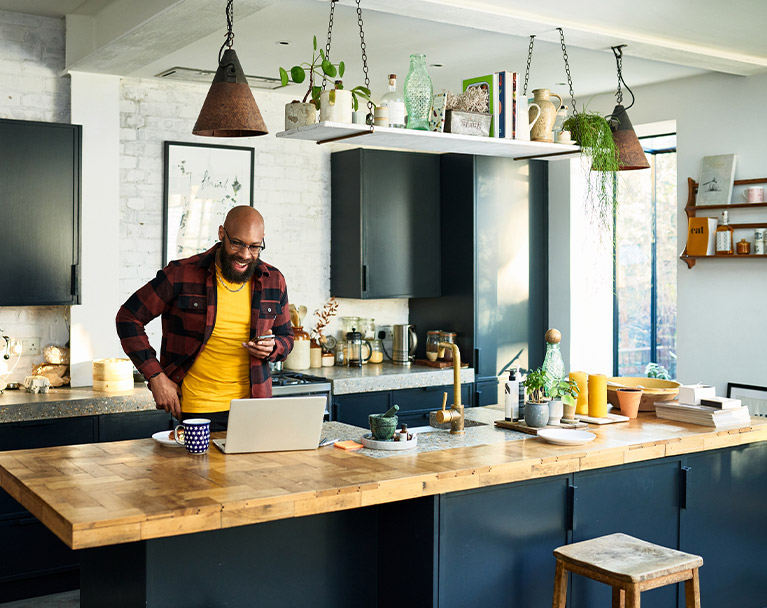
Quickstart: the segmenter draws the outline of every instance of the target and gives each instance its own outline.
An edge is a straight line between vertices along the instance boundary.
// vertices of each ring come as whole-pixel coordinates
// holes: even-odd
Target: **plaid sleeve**
[[[133,294],[120,308],[116,317],[116,330],[121,342],[122,348],[143,376],[148,379],[163,370],[156,356],[156,352],[151,346],[145,331],[145,325],[168,310],[172,301],[174,291],[171,270],[171,265],[157,272],[156,277]]]
[[[294,340],[294,335],[290,318],[289,304],[286,285],[283,275],[279,275],[280,298],[281,312],[275,320],[272,330],[275,337],[275,347],[273,351],[267,359],[273,361],[284,361],[293,348]]]

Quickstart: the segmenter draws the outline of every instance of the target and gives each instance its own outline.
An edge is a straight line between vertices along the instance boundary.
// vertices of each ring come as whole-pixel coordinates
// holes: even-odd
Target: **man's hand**
[[[252,340],[246,343],[242,343],[242,345],[249,353],[252,356],[259,359],[264,359],[270,355],[273,351],[275,346],[275,341],[273,337],[262,339],[260,340]]]
[[[181,420],[181,406],[179,397],[181,393],[180,386],[173,381],[165,374],[161,373],[148,380],[148,388],[152,393],[157,406],[170,413],[178,419]]]

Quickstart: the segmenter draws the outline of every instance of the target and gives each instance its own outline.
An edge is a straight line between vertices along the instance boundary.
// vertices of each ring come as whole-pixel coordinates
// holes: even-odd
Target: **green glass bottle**
[[[410,59],[410,68],[405,80],[404,89],[405,104],[407,112],[407,129],[429,130],[429,116],[431,111],[433,91],[432,83],[427,71],[424,54],[411,54]]]
[[[561,333],[555,329],[549,329],[546,333],[545,338],[547,343],[545,356],[542,368],[546,374],[546,379],[544,385],[544,391],[546,396],[550,396],[550,392],[551,386],[563,379],[565,376],[564,364],[560,349]]]

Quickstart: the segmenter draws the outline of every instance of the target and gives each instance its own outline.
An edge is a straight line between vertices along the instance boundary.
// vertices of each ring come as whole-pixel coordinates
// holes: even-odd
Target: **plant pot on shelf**
[[[295,129],[299,127],[311,125],[317,123],[317,113],[316,106],[312,103],[305,103],[294,101],[285,105],[285,130]]]
[[[352,95],[351,91],[343,89],[331,89],[322,92],[320,95],[320,121],[327,121],[343,123],[352,123],[352,114],[353,108]]]
[[[451,109],[446,111],[445,116],[444,132],[467,135],[488,137],[490,133],[490,128],[492,115],[487,113],[469,112],[454,110]]]
[[[563,402],[563,411],[562,420],[570,422],[575,421],[576,405],[575,400],[571,405]]]
[[[549,410],[549,414],[548,425],[559,425],[561,420],[563,416],[563,402],[559,399],[552,399],[548,404]]]
[[[549,419],[549,406],[548,402],[526,402],[524,409],[524,418],[525,422],[529,427],[536,428],[542,428],[547,426]]]

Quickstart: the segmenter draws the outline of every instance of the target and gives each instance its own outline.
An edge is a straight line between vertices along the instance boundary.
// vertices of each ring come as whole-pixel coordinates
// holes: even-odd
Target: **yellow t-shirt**
[[[196,413],[229,411],[231,399],[250,397],[250,355],[242,345],[249,337],[251,314],[251,290],[249,281],[240,289],[241,284],[231,283],[224,279],[217,265],[216,269],[217,301],[217,314],[212,334],[183,380],[181,402],[183,412]],[[229,289],[222,285],[222,280]]]

